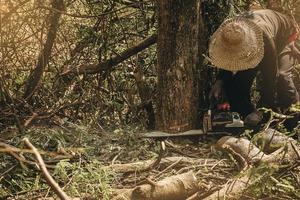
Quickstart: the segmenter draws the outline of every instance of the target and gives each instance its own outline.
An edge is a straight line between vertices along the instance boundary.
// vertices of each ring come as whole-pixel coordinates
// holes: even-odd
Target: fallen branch
[[[31,150],[24,149],[20,149],[8,144],[1,142],[0,143],[0,147],[4,147],[5,148],[0,148],[0,153],[6,153],[10,155],[19,161],[20,164],[24,169],[25,167],[24,163],[31,165],[36,165],[36,163],[32,161],[26,159],[18,154],[19,153],[33,153],[33,151]],[[47,168],[51,168],[54,169],[55,167],[50,165],[46,165]],[[42,152],[42,154],[46,154],[46,152]],[[51,155],[51,153],[48,154]]]
[[[49,185],[59,197],[60,198],[63,200],[71,200],[71,198],[62,190],[58,184],[52,177],[48,171],[42,158],[40,154],[36,148],[32,145],[28,139],[29,138],[24,138],[23,140],[28,147],[33,151],[36,158],[38,162],[38,164],[46,180]]]
[[[286,135],[273,129],[269,129],[257,134],[254,139],[258,145],[259,146],[260,146],[265,153],[272,153],[282,147],[290,143],[297,145],[297,141],[290,137],[289,137]]]
[[[84,65],[78,67],[78,69],[71,69],[60,75],[64,77],[65,77],[71,74],[93,74],[97,73],[111,69],[118,64],[129,58],[139,52],[143,50],[156,43],[157,38],[157,34],[153,34],[136,45],[127,49],[119,54],[113,57],[98,64]]]
[[[248,140],[243,138],[237,138],[230,136],[227,136],[223,137],[217,142],[216,147],[233,155],[236,159],[244,164],[243,162],[245,162],[248,164],[256,163],[262,159],[267,156],[259,149]]]
[[[253,164],[267,163],[268,165],[273,164],[278,165],[287,163],[292,164],[296,162],[299,157],[299,146],[295,140],[277,131],[269,129],[260,133],[255,137],[255,141],[263,145],[264,149],[269,152],[273,152],[270,154],[266,154],[248,140],[247,139],[230,137],[227,136],[220,139],[217,143],[217,147],[224,151],[234,155],[236,158],[236,153],[243,158],[250,165],[249,169],[240,174],[240,176],[233,179],[227,184],[222,188],[206,198],[204,199],[207,200],[220,199],[233,197],[236,199],[240,199],[243,194],[249,187],[262,180],[262,177],[266,175],[265,172],[261,172],[253,170],[255,166]],[[279,170],[275,169],[273,173]]]
[[[165,178],[161,181],[155,182],[148,180],[148,184],[143,184],[145,185],[138,186],[131,190],[128,190],[124,193],[118,195],[112,200],[163,200],[184,200],[193,194],[198,190],[198,183],[195,175],[191,172],[186,173]]]
[[[29,153],[33,154],[34,152],[33,150],[25,149],[18,148],[11,145],[7,144],[3,142],[0,142],[0,147],[4,147],[2,148],[0,148],[0,153],[8,153],[12,152],[17,153]],[[40,151],[39,153],[42,155],[46,155],[54,158],[65,159],[69,159],[73,157],[71,154],[64,152],[63,154],[55,152]]]
[[[220,160],[214,159],[196,159],[185,157],[165,157],[167,158],[162,158],[159,164],[159,168],[165,168],[173,164],[174,163],[176,163],[176,167],[181,168],[179,167],[190,165],[202,165],[207,167],[212,166],[213,166]],[[108,166],[103,167],[102,169],[105,170],[112,170],[116,172],[117,173],[130,173],[140,171],[144,171],[156,160],[148,160],[144,161],[141,161],[133,163],[121,164],[115,164]],[[220,164],[220,166],[228,166],[225,164]]]

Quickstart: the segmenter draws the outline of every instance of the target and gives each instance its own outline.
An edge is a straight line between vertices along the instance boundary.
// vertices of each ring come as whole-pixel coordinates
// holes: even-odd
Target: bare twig
[[[176,165],[183,159],[181,158],[180,157],[177,161],[170,165],[166,168],[156,175],[155,174],[155,178],[158,178],[164,173],[175,166]]]
[[[26,127],[24,128],[29,127],[27,126],[31,124],[31,122],[39,115],[37,113],[33,113],[33,115],[27,119],[24,123],[23,127]]]
[[[15,165],[11,167],[1,174],[0,175],[0,182],[2,178],[16,167],[18,165]]]

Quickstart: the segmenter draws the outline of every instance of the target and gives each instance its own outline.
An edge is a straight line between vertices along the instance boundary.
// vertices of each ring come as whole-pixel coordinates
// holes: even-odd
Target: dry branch
[[[4,143],[5,142],[0,142],[0,153],[31,153],[31,154],[35,153],[31,150],[18,148],[8,144]],[[56,159],[61,159],[59,160],[66,159],[71,159],[73,157],[72,155],[65,152],[63,152],[63,154],[60,152],[56,152],[40,151],[39,153],[42,155],[46,155],[52,157]]]
[[[24,166],[24,163],[31,165],[36,165],[36,163],[32,161],[26,159],[18,154],[19,153],[35,153],[32,150],[24,149],[17,148],[11,145],[1,142],[0,143],[0,153],[7,153],[9,154],[13,157],[19,161],[22,167]],[[42,151],[41,154],[47,154],[49,156],[57,156],[59,155],[54,153],[48,152],[46,152]],[[48,168],[54,168],[54,166],[48,165],[45,166]],[[64,158],[71,158],[69,157],[61,157]]]
[[[161,181],[155,182],[150,181],[146,184],[138,186],[131,190],[128,190],[124,193],[117,196],[112,200],[163,200],[182,200],[186,199],[193,194],[198,190],[198,184],[197,180],[195,176],[192,172],[182,174],[168,177]]]
[[[136,45],[132,47],[127,49],[119,54],[113,57],[98,64],[86,65],[79,66],[78,69],[71,69],[67,71],[62,74],[63,77],[73,74],[93,74],[108,70],[120,63],[139,52],[147,48],[155,43],[156,43],[157,38],[157,34],[153,34]]]
[[[209,166],[213,166],[219,161],[216,159],[196,159],[185,157],[165,157],[167,158],[162,158],[159,164],[160,169],[161,168],[165,168],[173,164],[173,163],[177,163],[176,167],[180,168],[180,167],[188,165],[198,165]],[[147,161],[142,161],[133,163],[123,164],[116,164],[104,167],[102,168],[105,170],[113,170],[118,173],[127,173],[140,171],[144,171],[155,161],[153,160],[145,160]]]
[[[217,147],[222,150],[224,150],[232,154],[238,161],[243,162],[241,159],[245,159],[243,160],[248,164],[254,163],[261,160],[263,158],[267,156],[259,149],[248,140],[243,138],[237,138],[230,136],[225,136],[220,139],[217,143]]]
[[[270,154],[266,154],[248,140],[242,138],[240,139],[232,137],[223,137],[218,141],[217,145],[220,149],[233,155],[237,154],[243,158],[247,163],[254,164],[262,163],[281,165],[279,164],[287,163],[292,164],[299,160],[299,146],[295,140],[275,130],[269,129],[258,134],[255,139],[258,143],[263,144],[265,150],[268,150],[268,152],[273,152]],[[253,174],[253,165],[247,170],[238,177],[232,180],[221,189],[206,198],[206,200],[221,199],[228,197],[233,197],[236,199],[240,199],[244,192],[247,188],[261,180],[260,178],[264,175],[263,172],[256,172],[256,174]]]
[[[296,145],[297,145],[297,141],[292,138],[287,136],[284,134],[273,129],[268,129],[265,131],[260,133],[255,136],[255,140],[260,147],[261,145],[262,150],[266,153],[272,153],[277,150],[281,147],[285,146],[287,144],[292,143]]]
[[[229,199],[232,198],[236,199],[240,199],[241,196],[245,190],[246,189],[252,185],[254,184],[256,179],[250,175],[246,173],[245,174],[244,176],[232,180],[221,189],[216,192],[215,192],[208,197],[203,200]]]
[[[38,162],[38,164],[46,180],[49,185],[59,197],[63,200],[71,200],[71,198],[62,190],[58,184],[52,177],[48,171],[42,158],[40,154],[36,148],[32,145],[28,139],[29,138],[24,138],[23,140],[28,147],[33,151],[36,158]]]

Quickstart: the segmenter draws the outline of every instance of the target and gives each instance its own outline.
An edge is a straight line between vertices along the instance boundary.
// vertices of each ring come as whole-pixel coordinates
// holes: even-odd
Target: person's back
[[[274,94],[277,93],[279,98],[277,100],[281,107],[285,107],[299,101],[299,96],[292,80],[291,72],[296,60],[290,47],[293,42],[290,38],[294,30],[293,21],[287,16],[271,10],[258,10],[250,13],[243,14],[234,18],[225,21],[213,35],[210,42],[209,51],[212,62],[215,66],[221,69],[216,83],[211,90],[211,96],[218,97],[221,90],[215,89],[221,87],[224,89],[232,109],[232,110],[241,113],[244,117],[255,110],[251,102],[250,93],[251,86],[258,70],[263,73],[263,80],[261,98],[263,106],[272,107],[275,101]]]
[[[250,17],[250,20],[257,24],[269,38],[274,40],[276,47],[277,52],[281,52],[286,45],[289,37],[293,33],[294,29],[293,22],[291,18],[286,15],[282,14],[278,12],[266,9],[262,10],[259,10],[253,11],[253,16],[252,20]]]

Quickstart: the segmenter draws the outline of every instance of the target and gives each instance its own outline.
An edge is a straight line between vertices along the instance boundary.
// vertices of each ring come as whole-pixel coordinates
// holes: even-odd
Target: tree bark
[[[197,68],[200,58],[199,47],[200,15],[200,0],[161,0],[158,2],[159,8],[159,14],[158,49],[158,95],[157,102],[156,125],[156,129],[168,132],[176,132],[189,130],[196,126],[197,116],[197,111],[198,89],[197,78],[198,72]]]
[[[58,12],[51,11],[49,15],[49,23],[50,21],[49,29],[47,35],[46,43],[45,44],[39,55],[37,63],[35,68],[30,74],[25,88],[25,92],[23,97],[28,100],[31,98],[38,87],[40,83],[47,64],[49,60],[51,53],[52,48],[57,34],[59,23],[59,21],[61,14]],[[55,10],[63,10],[64,8],[64,1],[62,0],[53,0],[52,3],[52,8]]]

